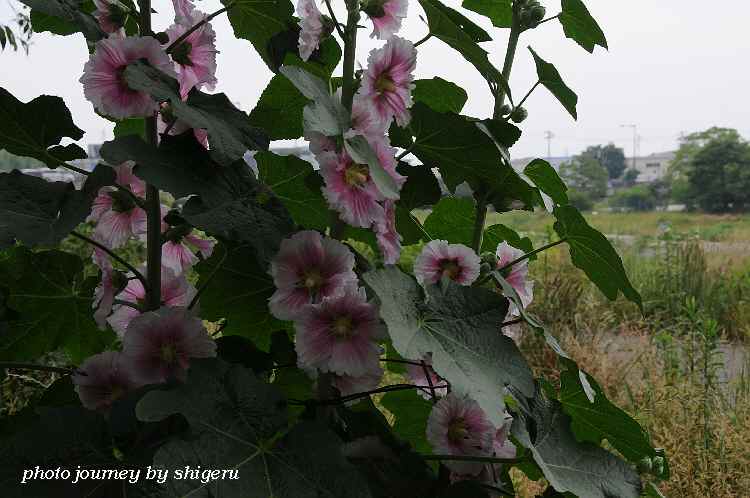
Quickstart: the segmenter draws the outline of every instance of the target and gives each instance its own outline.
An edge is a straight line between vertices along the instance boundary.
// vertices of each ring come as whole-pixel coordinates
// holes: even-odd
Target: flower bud
[[[538,5],[531,10],[530,18],[534,25],[539,24],[544,18],[546,14],[546,10],[542,5]]]
[[[516,123],[520,123],[524,121],[528,117],[528,113],[526,109],[522,107],[517,107],[513,109],[510,115],[511,120]]]
[[[500,108],[500,116],[505,116],[511,113],[512,111],[511,105],[505,104]]]

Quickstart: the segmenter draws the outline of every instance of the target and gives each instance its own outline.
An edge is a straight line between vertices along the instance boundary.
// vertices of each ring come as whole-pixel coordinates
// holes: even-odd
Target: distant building
[[[668,172],[669,166],[675,155],[674,150],[669,152],[655,153],[648,156],[638,157],[635,158],[635,168],[639,173],[636,179],[636,183],[640,184],[649,183],[664,179]],[[626,158],[626,164],[628,168],[633,169],[633,158]]]

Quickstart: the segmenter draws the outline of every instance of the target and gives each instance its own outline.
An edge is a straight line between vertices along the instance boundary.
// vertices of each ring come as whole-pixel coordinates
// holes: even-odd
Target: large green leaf
[[[195,268],[199,276],[197,287],[205,288],[201,296],[201,317],[208,320],[216,321],[226,318],[226,325],[223,331],[224,335],[239,335],[250,338],[261,350],[268,351],[271,344],[271,334],[276,330],[286,328],[286,324],[275,319],[268,311],[268,300],[275,290],[274,284],[266,269],[259,264],[253,251],[249,246],[244,245],[228,247],[224,244],[218,244],[211,257],[198,263]]]
[[[428,286],[426,300],[415,279],[395,268],[367,272],[363,278],[378,296],[381,303],[380,313],[386,324],[395,349],[406,358],[420,358],[430,351],[433,355],[433,367],[438,374],[449,382],[454,391],[468,394],[480,404],[492,421],[499,427],[503,422],[503,390],[506,385],[512,385],[523,392],[533,396],[534,387],[531,371],[512,339],[501,334],[500,329],[508,308],[508,301],[496,293],[480,288],[465,287],[450,283],[444,290],[437,286]]]
[[[439,239],[446,240],[451,243],[456,243],[470,246],[472,242],[475,216],[475,204],[471,198],[463,198],[445,197],[434,206],[431,213],[426,219],[424,225],[425,229],[430,235],[432,239]]]
[[[268,150],[269,138],[261,131],[250,124],[247,114],[235,107],[224,93],[208,94],[193,89],[184,103],[180,97],[177,80],[142,62],[136,62],[129,65],[123,73],[128,84],[132,89],[144,91],[160,102],[169,101],[175,117],[183,121],[192,128],[206,129],[211,147],[211,154],[217,162],[225,165],[241,159],[247,150]]]
[[[154,458],[154,463],[170,469],[179,469],[187,465],[211,469],[237,469],[239,478],[218,480],[203,484],[198,478],[178,479],[172,474],[159,495],[164,497],[197,496],[303,498],[340,498],[355,496],[365,498],[371,496],[363,478],[341,453],[341,440],[324,426],[311,422],[303,422],[288,430],[284,397],[273,387],[257,379],[252,372],[237,365],[230,366],[217,360],[193,361],[186,383],[168,391],[151,391],[137,405],[138,418],[145,421],[161,420],[173,414],[182,414],[188,421],[192,430],[190,439],[170,441],[159,449]]]
[[[529,48],[535,61],[538,76],[540,83],[548,89],[571,115],[575,119],[577,119],[577,112],[576,108],[578,100],[577,96],[564,82],[555,66],[545,61],[530,47]]]
[[[558,18],[563,27],[564,32],[567,37],[572,39],[589,52],[593,53],[595,46],[598,45],[608,50],[607,40],[602,30],[596,21],[591,15],[585,5],[581,0],[562,0],[562,11]]]
[[[30,18],[33,30],[37,32],[49,31],[55,34],[66,35],[81,32],[91,44],[106,36],[99,26],[98,22],[90,13],[95,9],[93,2],[81,0],[20,0],[32,9]]]
[[[489,18],[494,26],[501,28],[510,28],[512,24],[513,13],[512,0],[464,0],[462,6],[467,9],[475,12]]]
[[[406,181],[402,187],[398,204],[401,207],[409,211],[438,203],[441,198],[441,190],[435,174],[429,167],[422,165],[411,165],[400,161],[397,167],[398,173],[406,177]]]
[[[99,331],[93,319],[92,296],[97,278],[85,278],[83,261],[75,255],[55,250],[34,253],[25,247],[17,246],[0,253],[0,281],[7,292],[6,305],[14,312],[9,315],[7,334],[0,336],[0,359],[22,361],[35,360],[45,353],[61,349],[68,353],[76,364],[92,354],[98,353],[113,342],[113,334]]]
[[[279,244],[295,227],[282,203],[256,180],[247,164],[242,159],[226,165],[215,164],[210,155],[194,138],[190,131],[181,135],[164,137],[157,148],[147,144],[138,135],[127,135],[105,143],[101,149],[102,157],[114,164],[127,160],[136,161],[136,174],[146,181],[181,198],[192,195],[183,208],[182,215],[191,224],[215,236],[225,239],[250,244],[262,260],[268,259],[276,253]]]
[[[312,101],[303,110],[303,126],[306,131],[312,131],[321,133],[327,136],[339,136],[349,129],[350,116],[338,99],[331,95],[328,84],[320,77],[301,67],[293,65],[286,65],[280,68],[280,72],[287,77],[300,93],[306,98]]]
[[[447,112],[460,113],[468,98],[466,91],[454,83],[443,79],[439,77],[434,77],[431,79],[421,79],[414,82],[414,88],[412,93],[413,101],[425,103],[434,110],[438,112]]]
[[[625,297],[642,308],[642,301],[640,295],[633,287],[629,280],[620,257],[605,236],[590,226],[577,209],[569,205],[556,207],[553,213],[557,221],[554,225],[555,230],[561,238],[566,239],[573,264],[584,271],[590,280],[611,300],[616,299],[618,292],[622,292]]]
[[[432,454],[432,449],[426,438],[426,431],[427,421],[433,406],[433,403],[419,396],[415,390],[390,391],[381,398],[381,404],[394,416],[393,433],[401,439],[411,444],[413,450],[422,454]]]
[[[276,71],[279,65],[275,63],[274,45],[273,40],[280,36],[284,38],[287,32],[293,33],[298,30],[293,15],[294,10],[292,2],[285,0],[221,0],[225,6],[231,5],[227,13],[230,22],[237,38],[245,39],[251,42],[261,57],[272,70]]]
[[[533,243],[529,237],[522,237],[512,229],[502,224],[495,224],[485,229],[481,251],[495,252],[498,244],[505,241],[510,245],[527,253],[533,251]],[[536,258],[531,256],[530,261]]]
[[[61,162],[87,157],[84,151],[74,144],[63,147],[57,145],[64,136],[79,141],[84,133],[74,124],[70,112],[61,98],[45,95],[39,96],[27,103],[18,100],[4,88],[0,88],[0,147],[15,155],[31,157],[40,160],[50,167],[57,167]]]
[[[328,206],[319,188],[315,188],[315,179],[318,175],[310,163],[292,155],[284,156],[277,155],[270,152],[261,152],[255,156],[259,173],[259,180],[272,190],[275,195],[284,205],[291,215],[293,220],[301,227],[323,231],[329,226],[331,218]]]
[[[561,384],[559,399],[563,409],[571,418],[571,428],[577,440],[600,444],[602,440],[606,439],[608,443],[630,461],[637,464],[642,458],[653,458],[659,455],[650,443],[648,435],[634,419],[607,399],[601,388],[591,377],[587,376],[588,383],[594,393],[594,402],[590,401],[580,382],[579,373],[574,369],[569,369],[561,373]]]
[[[539,387],[533,396],[523,396],[511,389],[519,405],[519,410],[514,417],[511,433],[522,446],[530,450],[535,461],[552,487],[560,493],[569,492],[577,496],[591,498],[637,498],[641,491],[641,482],[638,473],[622,459],[594,444],[577,441],[570,428],[570,418],[565,414],[557,401],[546,399]]]
[[[539,187],[541,191],[548,195],[556,204],[561,205],[568,204],[567,187],[554,169],[548,162],[541,159],[535,159],[525,167],[524,174],[528,177]]]

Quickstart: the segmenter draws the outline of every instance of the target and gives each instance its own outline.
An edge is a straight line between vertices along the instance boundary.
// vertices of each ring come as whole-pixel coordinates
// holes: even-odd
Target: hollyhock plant
[[[195,265],[199,260],[197,253],[204,259],[211,256],[215,243],[213,240],[201,238],[192,230],[186,234],[178,233],[170,236],[170,231],[167,232],[168,239],[162,246],[162,265],[178,275]]]
[[[408,4],[408,0],[368,0],[363,4],[363,9],[373,23],[373,31],[370,37],[387,40],[401,29],[402,19],[407,17]]]
[[[428,386],[432,385],[434,388],[435,395],[440,397],[445,396],[448,392],[445,380],[438,376],[432,367],[432,353],[428,353],[420,359],[424,362],[425,366],[412,364],[408,364],[406,368],[406,376],[410,383],[420,386]],[[432,391],[429,389],[421,389],[416,392],[423,398],[428,400],[432,399]]]
[[[508,438],[512,422],[512,418],[510,416],[506,416],[506,421],[501,427],[496,430],[492,446],[492,457],[511,459],[516,457],[516,447]]]
[[[402,127],[408,124],[411,116],[408,109],[412,104],[411,91],[413,87],[413,75],[416,65],[416,50],[411,42],[396,36],[392,36],[383,47],[372,51],[368,59],[368,67],[362,78],[362,85],[359,91],[360,95],[369,102],[373,111],[383,123],[384,128],[388,127],[394,117],[397,124]]]
[[[115,167],[117,185],[129,190],[133,195],[114,187],[102,187],[93,202],[91,214],[87,217],[87,221],[96,222],[94,237],[99,241],[111,248],[121,247],[130,237],[145,235],[146,227],[146,213],[138,204],[135,198],[142,198],[145,194],[145,183],[132,173],[133,163],[129,161]]]
[[[96,309],[94,315],[94,319],[101,330],[106,330],[106,318],[110,315],[114,301],[115,295],[124,287],[125,283],[121,273],[115,270],[108,256],[102,249],[95,247],[92,257],[93,261],[101,270],[102,280],[96,288],[94,292],[94,301],[92,306]]]
[[[207,130],[199,128],[191,128],[188,124],[174,116],[171,110],[171,106],[167,103],[161,103],[160,106],[159,118],[157,122],[157,128],[159,135],[167,134],[171,136],[175,136],[180,135],[191,129],[195,138],[203,147],[208,148],[208,134]]]
[[[533,299],[533,281],[528,280],[528,259],[515,264],[510,268],[503,271],[503,276],[516,291],[521,299],[521,302],[524,308],[528,306]],[[497,266],[498,269],[502,268],[525,254],[522,250],[510,246],[507,242],[504,241],[497,246],[496,255],[498,259]],[[511,302],[510,311],[513,316],[518,316],[520,312],[515,304]]]
[[[360,376],[340,375],[334,377],[332,382],[334,386],[339,392],[341,396],[345,396],[375,389],[380,385],[384,372],[378,364],[375,364],[373,369]],[[361,398],[350,403],[353,404],[358,402]]]
[[[414,264],[414,274],[421,285],[437,284],[444,276],[461,285],[467,286],[473,283],[480,274],[480,259],[473,250],[463,244],[450,244],[444,240],[433,240],[424,246],[421,253],[417,257]]]
[[[123,354],[130,366],[135,377],[144,384],[160,383],[172,379],[185,380],[189,366],[190,359],[216,357],[216,344],[208,334],[201,319],[185,308],[181,307],[163,307],[156,311],[147,312],[133,319],[123,339]]]
[[[107,411],[114,402],[129,391],[140,386],[120,352],[106,351],[90,357],[84,361],[71,378],[83,406],[91,410],[102,411]]]
[[[188,306],[195,295],[197,291],[187,280],[184,275],[177,275],[168,268],[162,267],[161,276],[161,294],[162,304],[168,306]],[[113,314],[106,320],[121,339],[124,337],[131,321],[143,313],[138,308],[124,304],[114,305]],[[115,297],[118,300],[134,304],[138,307],[142,307],[146,298],[146,293],[142,282],[136,278],[132,278],[124,289]],[[142,269],[140,273],[146,273]]]
[[[100,113],[119,119],[150,116],[158,110],[158,105],[147,93],[134,90],[129,87],[124,77],[124,71],[128,64],[144,59],[153,67],[173,77],[177,77],[173,67],[173,63],[155,38],[147,36],[145,37],[110,37],[97,42],[95,50],[84,67],[84,72],[80,80],[83,85],[85,96]]]
[[[192,32],[178,45],[171,52],[180,85],[180,98],[185,99],[192,88],[200,88],[205,87],[210,90],[214,89],[217,82],[216,75],[216,48],[215,43],[216,35],[210,23],[204,23],[201,27]],[[178,16],[179,20],[165,31],[171,44],[175,41],[192,27],[205,19],[206,15],[198,10],[192,10],[183,16]]]
[[[92,14],[99,24],[102,31],[109,34],[119,32],[124,25],[129,11],[128,7],[116,0],[93,0],[96,9]]]
[[[353,255],[346,246],[335,240],[321,236],[318,231],[300,231],[281,243],[279,251],[270,263],[270,273],[277,289],[269,300],[270,311],[277,319],[290,320],[299,316],[308,304],[321,302],[325,298],[335,296],[351,285],[356,285],[357,277],[353,270],[355,262]]]
[[[384,338],[384,331],[380,323],[377,307],[368,301],[364,289],[350,286],[344,293],[323,299],[321,303],[307,307],[295,323],[298,363],[306,368],[315,368],[321,371],[354,377],[359,377],[377,370],[382,352],[381,347],[375,342]]]
[[[426,436],[435,453],[459,456],[486,456],[490,454],[493,440],[495,433],[495,429],[477,402],[467,396],[450,393],[435,404],[428,419]],[[451,470],[459,474],[468,475],[476,475],[483,469],[483,462],[456,461],[446,460],[445,464]]]
[[[395,202],[391,200],[385,200],[383,204],[384,212],[383,220],[376,221],[374,228],[378,245],[383,255],[384,263],[388,265],[392,265],[397,263],[400,257],[402,247],[401,242],[402,238],[396,229],[395,210]]]
[[[300,30],[298,43],[300,57],[307,62],[314,51],[318,49],[323,38],[330,33],[330,24],[320,11],[315,0],[299,0],[297,6],[297,14],[300,19],[299,24]]]

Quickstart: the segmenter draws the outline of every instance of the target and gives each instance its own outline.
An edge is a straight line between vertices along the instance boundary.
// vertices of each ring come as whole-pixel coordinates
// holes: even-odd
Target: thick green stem
[[[159,308],[161,304],[161,251],[162,247],[161,234],[161,211],[159,190],[149,183],[146,187],[146,204],[145,208],[147,219],[147,231],[146,235],[147,251],[147,277],[149,284],[146,296],[146,308],[151,311]],[[151,16],[151,0],[139,0],[139,4],[141,17],[140,22],[141,36],[148,36],[152,35]],[[145,119],[146,141],[155,148],[158,144],[157,118],[155,114]]]
[[[519,40],[522,30],[518,9],[514,6],[512,24],[502,72],[502,77],[509,85],[509,80],[516,52]],[[495,97],[494,118],[497,119],[502,115],[500,111],[505,101],[505,91],[500,86]]]

